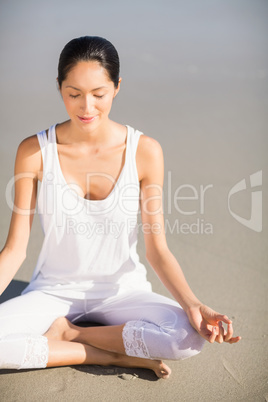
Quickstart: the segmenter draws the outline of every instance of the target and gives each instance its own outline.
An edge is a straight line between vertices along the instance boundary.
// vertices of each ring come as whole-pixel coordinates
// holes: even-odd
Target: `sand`
[[[11,212],[5,190],[12,176],[16,148],[22,139],[67,118],[56,86],[58,53],[69,39],[86,34],[104,36],[114,43],[121,55],[122,86],[110,116],[123,124],[128,124],[157,139],[162,145],[165,157],[165,187],[164,204],[168,245],[180,263],[193,290],[204,303],[229,316],[233,321],[236,335],[243,336],[238,345],[207,344],[201,354],[189,360],[170,363],[172,374],[169,380],[157,380],[152,372],[140,369],[102,368],[98,366],[81,366],[17,372],[0,370],[0,401],[151,401],[268,401],[267,298],[267,122],[267,82],[268,78],[267,35],[268,4],[260,0],[251,1],[147,1],[125,2],[121,0],[111,2],[75,1],[14,1],[1,3],[0,23],[1,73],[1,150],[0,239],[2,247],[6,239]],[[26,260],[0,302],[19,294],[30,278],[43,240],[37,216],[33,227]],[[146,265],[155,291],[169,295],[145,259],[143,239],[140,234],[139,249],[141,259]],[[231,189],[243,180],[247,188],[231,195]],[[251,188],[250,175],[252,181],[257,178],[258,186]],[[262,191],[263,208],[258,202]],[[192,196],[191,200],[178,199],[184,196]]]

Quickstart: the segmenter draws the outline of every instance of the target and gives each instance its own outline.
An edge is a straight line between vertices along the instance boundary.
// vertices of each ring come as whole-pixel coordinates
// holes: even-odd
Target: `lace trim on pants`
[[[123,329],[122,336],[126,354],[130,356],[149,359],[150,358],[148,350],[144,340],[143,333],[145,323],[141,321],[130,321],[125,324]]]
[[[46,337],[38,335],[33,335],[26,338],[26,346],[24,358],[22,363],[19,369],[36,368],[46,368],[48,361],[48,342]]]

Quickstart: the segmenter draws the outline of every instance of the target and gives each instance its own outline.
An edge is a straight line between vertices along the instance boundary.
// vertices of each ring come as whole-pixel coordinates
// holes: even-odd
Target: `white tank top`
[[[133,290],[146,290],[151,291],[151,285],[146,278],[146,268],[140,261],[136,250],[138,229],[138,216],[140,212],[139,197],[140,189],[135,157],[137,147],[141,132],[127,126],[127,136],[124,166],[118,179],[110,194],[104,200],[89,200],[79,196],[67,183],[62,173],[57,150],[55,125],[50,127],[47,138],[46,130],[37,134],[42,154],[43,164],[43,179],[39,190],[38,201],[38,211],[45,237],[41,251],[30,283],[23,293],[33,290],[39,290],[56,295],[77,298],[102,298],[115,295],[122,291]],[[88,175],[89,184],[91,175]]]

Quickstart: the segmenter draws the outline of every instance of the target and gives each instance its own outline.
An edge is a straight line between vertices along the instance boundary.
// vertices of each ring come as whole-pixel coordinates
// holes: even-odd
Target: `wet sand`
[[[169,401],[268,401],[267,373],[268,369],[267,336],[267,173],[268,34],[268,3],[261,1],[166,1],[107,2],[77,1],[14,2],[1,2],[0,22],[1,138],[0,162],[1,248],[5,242],[11,213],[5,194],[7,184],[12,177],[16,148],[22,139],[67,118],[56,85],[58,54],[70,38],[88,34],[107,37],[117,48],[121,57],[122,86],[110,116],[123,124],[128,124],[157,139],[162,145],[165,157],[165,185],[164,206],[168,244],[180,263],[193,290],[204,303],[229,316],[233,321],[236,335],[243,336],[238,345],[207,344],[201,354],[189,360],[170,363],[172,375],[168,381],[157,380],[153,373],[140,369],[102,368],[98,366],[81,366],[17,372],[0,370],[0,401],[7,401]],[[10,286],[1,298],[0,302],[18,294],[30,279],[43,240],[37,215],[34,223],[26,260]],[[169,295],[146,261],[141,233],[139,247],[141,259],[146,265],[155,291]],[[245,179],[238,191],[232,194],[231,189]],[[263,209],[258,203],[262,192]],[[193,197],[184,201],[183,196]]]

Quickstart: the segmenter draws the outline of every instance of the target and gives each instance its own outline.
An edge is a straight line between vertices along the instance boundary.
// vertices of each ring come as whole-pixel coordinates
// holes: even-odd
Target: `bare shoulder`
[[[163,151],[161,146],[159,142],[155,139],[149,136],[145,135],[141,135],[139,140],[136,157],[138,173],[139,175],[139,180],[141,180],[145,177],[147,172],[157,167],[159,168],[163,168]]]
[[[40,148],[39,143],[37,137],[37,135],[33,135],[26,138],[19,144],[18,151],[19,152],[25,156],[29,156],[33,153],[40,151]]]
[[[152,157],[150,158],[157,157],[158,157],[163,154],[161,145],[160,144],[157,140],[149,136],[145,135],[141,135],[139,140],[137,152],[139,152],[143,156]]]
[[[15,170],[18,171],[27,171],[36,173],[36,174],[42,170],[42,161],[41,152],[38,140],[37,135],[33,135],[26,138],[19,144],[16,157]]]

